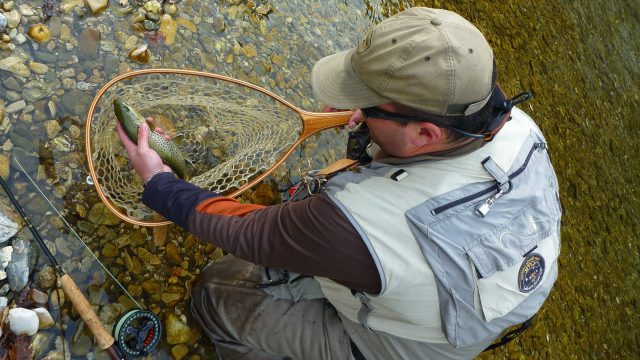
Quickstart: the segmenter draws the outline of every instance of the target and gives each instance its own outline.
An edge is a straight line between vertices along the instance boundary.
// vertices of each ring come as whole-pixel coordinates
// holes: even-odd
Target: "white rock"
[[[16,44],[20,45],[26,42],[27,41],[27,37],[24,34],[20,33],[15,36],[14,41]]]
[[[21,4],[20,6],[19,4],[19,9],[20,13],[24,16],[31,16],[35,15],[35,13],[33,9],[30,5],[26,4]]]
[[[109,0],[84,0],[85,5],[89,8],[91,12],[95,15],[107,8]]]
[[[37,314],[32,310],[21,308],[14,308],[9,310],[9,313],[7,318],[11,329],[16,335],[25,335],[32,336],[38,332],[39,323],[39,319]]]
[[[46,308],[36,308],[32,310],[36,313],[36,314],[39,320],[39,328],[40,330],[45,329],[51,327],[56,323]]]
[[[4,14],[7,20],[7,27],[11,29],[16,28],[19,24],[21,20],[22,17],[18,11],[14,9]]]
[[[0,268],[5,269],[9,262],[10,262],[12,253],[13,251],[13,247],[11,246],[6,246],[1,249],[0,250]]]
[[[18,230],[18,224],[16,223],[3,213],[0,213],[0,244],[5,242],[16,234]]]
[[[8,299],[5,297],[0,297],[0,311],[1,311],[5,309],[8,303]]]

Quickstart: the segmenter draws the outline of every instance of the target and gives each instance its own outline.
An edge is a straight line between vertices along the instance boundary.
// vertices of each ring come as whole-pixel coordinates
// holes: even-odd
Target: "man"
[[[544,138],[529,117],[512,105],[524,99],[506,100],[497,84],[492,50],[478,29],[457,14],[444,10],[413,7],[376,25],[358,47],[321,59],[313,68],[312,81],[315,96],[333,108],[356,109],[350,124],[366,123],[373,143],[380,148],[369,165],[332,176],[318,195],[270,207],[242,204],[176,179],[148,144],[148,126],[141,126],[137,146],[117,127],[132,164],[145,183],[143,202],[194,234],[234,255],[206,266],[192,295],[192,311],[224,359],[463,359],[475,357],[510,326],[526,322],[540,309],[557,276],[560,211],[556,178],[548,158]]]

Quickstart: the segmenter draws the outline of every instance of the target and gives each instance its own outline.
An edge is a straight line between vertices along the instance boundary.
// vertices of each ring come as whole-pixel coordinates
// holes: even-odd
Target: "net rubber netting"
[[[117,81],[107,88],[97,102],[89,123],[87,134],[90,139],[92,151],[90,155],[95,174],[95,180],[109,202],[122,210],[128,217],[142,221],[157,220],[157,215],[140,202],[143,187],[141,181],[128,161],[126,153],[116,133],[113,100],[119,98],[139,111],[140,115],[154,117],[154,124],[166,132],[191,162],[186,180],[198,186],[223,194],[242,187],[253,177],[271,167],[299,139],[303,126],[300,115],[291,108],[274,98],[248,87],[223,79],[195,75],[164,73],[147,73]]]

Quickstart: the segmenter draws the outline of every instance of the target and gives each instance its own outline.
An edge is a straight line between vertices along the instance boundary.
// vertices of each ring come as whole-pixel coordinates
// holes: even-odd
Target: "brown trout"
[[[171,141],[167,141],[164,137],[153,130],[153,126],[150,126],[149,137],[149,147],[158,153],[163,162],[172,168],[175,173],[181,178],[184,179],[187,172],[188,161],[180,149]],[[130,139],[137,144],[138,129],[140,124],[146,119],[133,108],[120,99],[113,100],[115,114],[117,119],[124,129]]]

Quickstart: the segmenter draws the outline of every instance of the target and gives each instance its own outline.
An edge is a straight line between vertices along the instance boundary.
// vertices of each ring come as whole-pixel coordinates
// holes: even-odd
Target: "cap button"
[[[431,24],[435,26],[438,26],[442,24],[442,22],[440,18],[436,17],[431,19]]]

